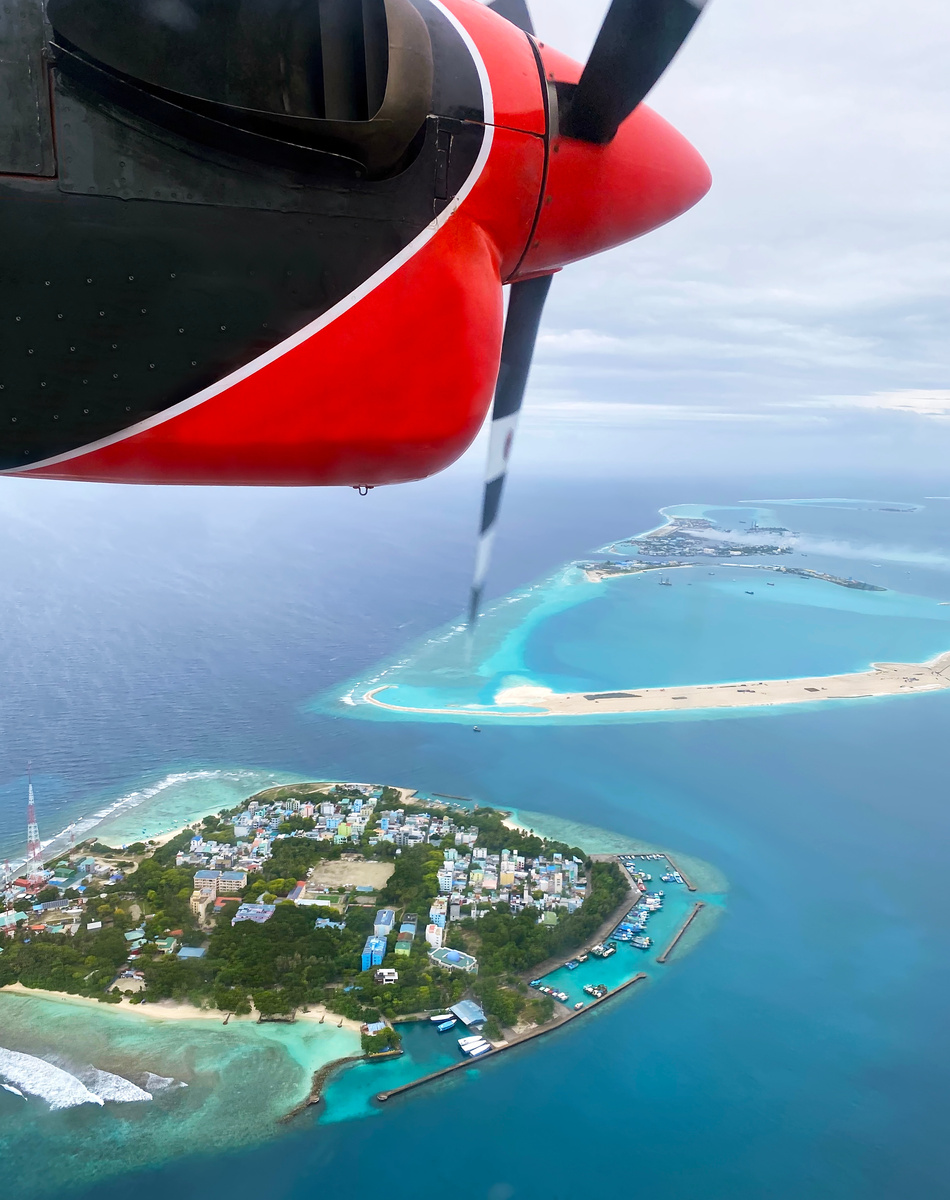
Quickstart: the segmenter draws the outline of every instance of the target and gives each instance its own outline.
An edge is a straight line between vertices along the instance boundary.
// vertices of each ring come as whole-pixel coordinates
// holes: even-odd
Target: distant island
[[[742,558],[781,555],[794,553],[791,545],[758,540],[758,535],[794,536],[784,527],[761,527],[754,521],[744,536],[745,541],[730,540],[726,535],[732,531],[720,531],[712,521],[704,518],[669,517],[665,525],[640,536],[618,541],[607,547],[607,552],[617,555],[631,548],[637,552],[637,557],[617,557],[600,561],[576,563],[590,583],[650,571],[661,571],[698,565],[683,559]],[[886,588],[866,582],[805,568],[782,565],[737,563],[730,562],[731,566],[776,572],[808,579],[816,579],[857,590],[883,592]]]

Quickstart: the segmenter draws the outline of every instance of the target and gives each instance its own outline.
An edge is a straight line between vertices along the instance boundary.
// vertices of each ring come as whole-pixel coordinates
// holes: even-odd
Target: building
[[[12,935],[18,923],[26,920],[27,914],[18,911],[10,910],[5,911],[0,911],[0,930],[9,932]]]
[[[193,914],[199,921],[203,921],[206,917],[208,909],[213,905],[216,899],[216,888],[212,887],[196,887],[193,891],[190,898],[190,907]]]
[[[479,1027],[484,1024],[487,1018],[485,1013],[477,1004],[470,1000],[461,1000],[448,1010],[468,1027]]]
[[[477,960],[472,956],[457,950],[446,948],[437,948],[430,951],[429,957],[432,962],[446,969],[457,970],[473,974],[477,974]]]
[[[377,911],[374,923],[374,934],[378,937],[386,938],[392,932],[395,925],[395,910],[386,908]]]
[[[254,903],[242,903],[231,921],[232,926],[243,921],[252,921],[259,924],[266,922],[274,913],[276,906],[272,904]]]
[[[443,935],[444,931],[442,926],[432,923],[427,926],[425,932],[425,939],[431,949],[439,949],[442,945]]]
[[[398,983],[398,972],[391,968],[378,968],[373,976],[376,983],[385,985]]]
[[[222,871],[217,883],[217,890],[219,894],[235,894],[240,892],[247,886],[247,872],[242,870]]]
[[[206,950],[202,947],[182,947],[178,952],[176,957],[179,959],[199,959],[205,956]]]
[[[381,965],[387,949],[387,942],[385,937],[371,935],[366,939],[361,958],[361,970],[365,972],[376,966]]]

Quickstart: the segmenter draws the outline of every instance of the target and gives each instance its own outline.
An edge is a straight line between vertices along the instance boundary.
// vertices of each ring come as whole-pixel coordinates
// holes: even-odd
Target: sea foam
[[[25,1093],[45,1100],[52,1109],[64,1109],[90,1103],[102,1106],[105,1102],[103,1098],[87,1088],[80,1079],[59,1067],[31,1055],[0,1047],[0,1078],[18,1087]]]
[[[93,1067],[91,1067],[81,1073],[81,1081],[92,1093],[103,1101],[108,1101],[126,1103],[152,1100],[152,1093],[136,1085],[124,1077]]]

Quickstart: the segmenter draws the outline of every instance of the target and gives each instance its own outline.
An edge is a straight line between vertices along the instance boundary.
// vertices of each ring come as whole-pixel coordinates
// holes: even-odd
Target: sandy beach
[[[429,714],[484,716],[496,713],[514,718],[545,716],[581,716],[597,714],[633,714],[675,711],[782,706],[820,701],[878,697],[936,691],[950,688],[950,650],[924,663],[873,663],[869,671],[825,676],[715,684],[691,685],[584,693],[559,693],[543,687],[525,685],[499,690],[494,705],[432,709],[401,706],[378,699],[381,692],[394,689],[390,684],[364,693],[363,701],[392,711]]]
[[[0,988],[0,993],[10,993],[69,1004],[78,1007],[94,1008],[97,1012],[112,1013],[149,1020],[170,1021],[205,1021],[223,1024],[226,1014],[216,1009],[203,1009],[189,1003],[169,1000],[133,1005],[124,1000],[119,1004],[101,1003],[95,998],[74,995],[69,993],[30,988],[17,982]],[[297,1022],[318,1023],[325,1017],[324,1024],[360,1032],[360,1022],[326,1011],[321,1004],[306,1012],[298,1010],[296,1017]],[[256,1023],[258,1014],[254,1010],[247,1016],[231,1015],[228,1023]]]

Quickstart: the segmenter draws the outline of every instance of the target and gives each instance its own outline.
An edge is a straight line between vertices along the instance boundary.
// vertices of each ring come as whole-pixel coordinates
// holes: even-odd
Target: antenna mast
[[[28,804],[27,855],[25,870],[28,891],[35,893],[44,887],[46,877],[44,873],[42,857],[42,850],[35,810],[35,804],[30,765],[28,767]]]

